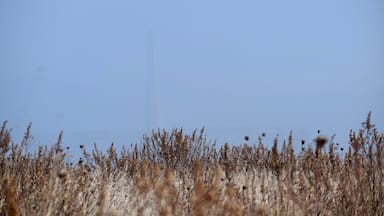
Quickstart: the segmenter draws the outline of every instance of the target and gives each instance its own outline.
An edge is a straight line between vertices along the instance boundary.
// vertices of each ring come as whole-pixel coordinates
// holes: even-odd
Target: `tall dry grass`
[[[20,144],[15,143],[4,121],[0,133],[0,215],[384,215],[384,170],[383,159],[384,137],[371,122],[370,113],[359,131],[350,131],[348,148],[342,146],[319,134],[312,148],[301,141],[302,149],[300,153],[295,153],[293,133],[282,143],[276,138],[270,150],[263,141],[265,134],[258,137],[258,142],[252,145],[231,146],[227,144],[219,146],[207,140],[203,130],[185,134],[183,130],[163,131],[153,131],[152,136],[145,136],[142,145],[136,145],[133,149],[122,148],[119,152],[112,144],[107,152],[100,152],[95,144],[91,149],[81,145],[82,157],[79,161],[70,163],[66,158],[70,150],[64,149],[61,144],[63,134],[60,133],[56,146],[40,146],[34,154],[26,151],[31,135],[31,125],[29,125]],[[247,144],[249,139],[248,135],[245,139]]]

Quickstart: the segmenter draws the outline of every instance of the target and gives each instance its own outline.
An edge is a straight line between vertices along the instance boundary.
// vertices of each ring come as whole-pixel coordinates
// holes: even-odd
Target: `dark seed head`
[[[81,143],[80,148],[84,148],[84,145],[82,144]]]
[[[305,139],[301,140],[301,144],[304,145],[305,144],[305,140],[303,140]]]
[[[323,135],[318,135],[316,138],[315,143],[316,141],[317,148],[322,148],[329,140],[327,136]]]
[[[246,142],[247,141],[249,140],[249,136],[245,136],[244,138]]]
[[[262,134],[262,137],[265,137],[266,135],[266,133],[264,131]]]
[[[90,166],[87,164],[86,163],[84,167],[85,171],[90,172],[92,171],[91,166]]]

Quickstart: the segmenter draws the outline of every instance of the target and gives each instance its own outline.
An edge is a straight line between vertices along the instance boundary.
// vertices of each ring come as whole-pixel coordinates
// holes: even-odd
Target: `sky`
[[[382,132],[384,127],[384,104],[382,96],[384,92],[384,3],[380,0],[328,0],[316,1],[294,0],[251,1],[199,0],[156,1],[144,0],[137,1],[57,0],[0,0],[0,121],[7,121],[18,143],[29,122],[32,122],[33,145],[53,144],[56,140],[60,130],[64,131],[63,145],[73,147],[81,144],[92,145],[94,141],[102,148],[114,142],[118,145],[128,145],[141,141],[142,135],[154,128],[170,129],[183,127],[187,132],[205,126],[207,138],[221,144],[227,142],[235,145],[243,143],[243,136],[248,135],[254,143],[263,131],[271,139],[278,134],[282,141],[292,129],[296,141],[315,138],[318,129],[326,135],[336,134],[336,140],[346,143],[349,129],[359,129],[368,112],[372,110],[373,121]]]

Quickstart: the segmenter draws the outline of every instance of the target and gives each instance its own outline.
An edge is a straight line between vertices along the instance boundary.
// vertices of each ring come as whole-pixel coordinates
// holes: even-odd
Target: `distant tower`
[[[158,127],[158,99],[157,92],[158,88],[157,79],[155,68],[154,49],[154,37],[152,31],[148,31],[146,38],[146,60],[147,82],[147,94],[146,117],[146,129],[149,133],[154,128]]]

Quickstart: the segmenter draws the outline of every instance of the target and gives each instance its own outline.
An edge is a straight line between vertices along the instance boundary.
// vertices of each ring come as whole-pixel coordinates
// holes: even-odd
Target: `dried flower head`
[[[68,171],[64,168],[62,169],[60,169],[57,174],[59,178],[63,178],[67,177],[68,173]]]
[[[324,145],[328,143],[329,139],[326,135],[323,135],[319,134],[316,138],[315,140],[317,148],[320,149],[324,147]]]

